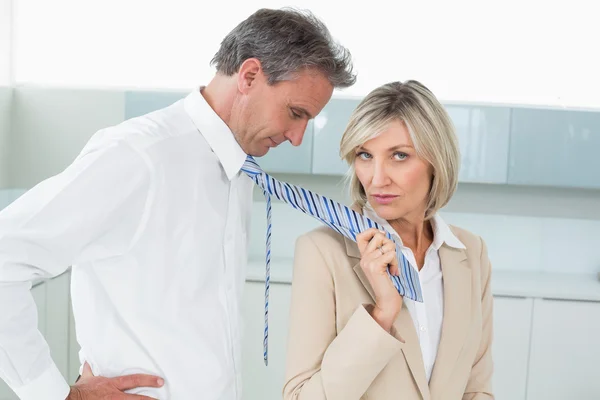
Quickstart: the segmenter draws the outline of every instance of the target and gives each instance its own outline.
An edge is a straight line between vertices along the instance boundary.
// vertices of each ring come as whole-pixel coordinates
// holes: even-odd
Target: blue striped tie
[[[265,322],[263,348],[265,365],[268,365],[268,307],[270,280],[271,240],[271,195],[295,208],[319,220],[337,232],[356,242],[356,235],[369,228],[384,230],[379,224],[343,205],[320,195],[300,187],[276,180],[261,169],[252,156],[248,156],[242,169],[263,191],[266,199],[267,213],[266,258],[265,297]],[[392,237],[388,231],[386,236],[396,243],[396,247],[400,276],[395,276],[388,274],[400,295],[419,302],[423,302],[419,277],[417,271],[411,267],[401,251],[399,244]]]

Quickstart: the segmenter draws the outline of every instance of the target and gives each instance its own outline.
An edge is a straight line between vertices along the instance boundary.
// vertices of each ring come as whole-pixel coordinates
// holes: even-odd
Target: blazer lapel
[[[417,334],[410,314],[404,302],[402,308],[393,325],[391,334],[399,340],[404,342],[402,350],[413,377],[424,399],[429,399],[429,389],[425,373],[421,350]],[[356,244],[349,239],[345,239],[347,252],[348,256],[358,259],[353,269],[362,284],[368,292],[375,303],[375,296],[374,291],[360,265],[360,253]]]
[[[443,244],[439,251],[442,270],[444,293],[444,312],[442,325],[441,338],[429,386],[433,394],[442,391],[454,368],[455,363],[463,346],[468,331],[471,313],[471,271],[467,262],[466,251],[462,249],[451,248]]]
[[[430,392],[425,372],[422,354],[418,337],[413,322],[406,304],[403,302],[402,308],[393,326],[392,333],[396,338],[405,342],[402,348],[406,361],[411,371],[413,378],[419,389],[424,400],[430,400]]]

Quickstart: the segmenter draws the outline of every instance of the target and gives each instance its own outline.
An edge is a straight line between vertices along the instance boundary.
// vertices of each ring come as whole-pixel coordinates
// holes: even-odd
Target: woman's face
[[[356,174],[364,189],[370,204],[378,215],[386,220],[423,218],[426,211],[428,194],[430,189],[433,175],[431,164],[417,156],[414,146],[407,128],[402,121],[397,120],[390,123],[386,129],[378,136],[372,139],[355,149],[356,155],[354,163]]]

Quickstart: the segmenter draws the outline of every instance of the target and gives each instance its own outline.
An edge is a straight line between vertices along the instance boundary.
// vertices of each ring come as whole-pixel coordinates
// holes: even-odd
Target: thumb
[[[397,276],[399,276],[400,275],[398,259],[396,251],[393,251],[393,257],[389,265],[389,269],[391,274]]]
[[[83,378],[93,377],[94,376],[91,368],[87,362],[85,362],[83,366],[82,377]]]

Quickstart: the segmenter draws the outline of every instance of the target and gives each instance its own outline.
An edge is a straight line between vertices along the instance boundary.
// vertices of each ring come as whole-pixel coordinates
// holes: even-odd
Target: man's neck
[[[200,89],[201,94],[216,114],[231,128],[230,123],[235,90],[235,80],[229,77],[217,74],[208,85]]]

